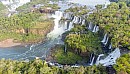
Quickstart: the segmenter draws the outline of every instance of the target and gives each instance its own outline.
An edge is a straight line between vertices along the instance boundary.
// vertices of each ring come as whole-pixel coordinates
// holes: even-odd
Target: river
[[[58,3],[61,8],[59,13],[58,11],[55,15],[53,15],[51,16],[55,18],[54,22],[55,22],[54,30],[47,35],[48,38],[46,42],[37,44],[30,45],[24,46],[18,46],[6,48],[0,48],[0,59],[5,58],[5,59],[20,60],[32,60],[36,58],[37,57],[42,58],[40,59],[45,59],[46,57],[47,54],[48,56],[51,47],[52,47],[56,46],[54,45],[58,43],[59,44],[65,44],[61,41],[61,37],[62,33],[64,33],[66,31],[64,27],[65,27],[64,24],[60,24],[58,22],[60,18],[60,17],[57,16],[61,16],[63,11],[68,8],[70,7],[65,3],[60,2]],[[108,4],[111,2],[104,0],[69,0],[69,2],[78,3],[84,5],[91,6],[93,7],[98,4]],[[60,27],[58,26],[60,25]]]

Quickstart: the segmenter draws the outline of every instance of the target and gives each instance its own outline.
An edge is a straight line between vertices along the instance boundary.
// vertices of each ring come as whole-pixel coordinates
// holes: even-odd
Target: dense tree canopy
[[[0,74],[107,74],[106,69],[106,68],[101,66],[95,67],[97,66],[86,67],[82,67],[82,66],[78,68],[68,67],[70,66],[64,66],[64,68],[60,68],[53,66],[49,66],[46,62],[39,59],[33,60],[35,61],[26,62],[22,61],[18,61],[6,60],[2,59],[1,61],[0,59]]]
[[[68,48],[74,51],[79,54],[81,54],[87,52],[88,54],[91,53],[97,54],[101,52],[101,46],[98,34],[96,33],[94,33],[88,30],[83,26],[78,26],[74,28],[70,31],[70,35],[69,33],[66,37],[65,43],[66,42]]]
[[[88,19],[88,20],[93,22],[94,24],[98,24],[103,31],[109,33],[109,35],[112,39],[111,42],[112,40],[113,47],[120,47],[118,46],[124,47],[128,47],[126,48],[130,49],[130,28],[129,30],[130,26],[130,11],[129,7],[127,7],[126,3],[122,2],[118,2],[120,3],[111,3],[111,4],[106,7],[108,8],[98,10],[100,9],[98,8],[97,7],[97,11],[95,11],[92,15],[91,13]]]
[[[1,27],[0,33],[1,35],[0,40],[3,40],[8,38],[12,38],[18,40],[16,41],[24,42],[28,42],[32,41],[31,42],[39,40],[39,38],[44,38],[45,36],[53,26],[53,21],[52,23],[51,19],[47,19],[46,16],[46,15],[40,13],[32,12],[25,13],[23,12],[24,13],[15,14],[8,18],[9,17],[1,17],[0,20],[0,29]]]
[[[117,60],[116,65],[114,65],[114,67],[116,70],[118,74],[130,74],[130,60],[129,56],[130,58],[130,53],[126,54],[125,54],[118,59]]]
[[[67,12],[73,12],[73,15],[79,16],[87,14],[89,11],[87,8],[87,6],[83,6],[79,7],[81,6],[77,7],[79,6],[75,6],[70,8],[64,11]]]

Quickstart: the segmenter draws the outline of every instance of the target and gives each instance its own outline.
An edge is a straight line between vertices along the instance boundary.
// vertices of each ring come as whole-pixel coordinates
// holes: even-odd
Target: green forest
[[[12,38],[17,42],[23,42],[27,43],[25,42],[30,43],[31,41],[34,42],[32,41],[36,42],[44,38],[48,32],[52,29],[53,25],[53,23],[51,19],[44,18],[46,17],[46,15],[39,13],[34,12],[26,13],[22,12],[24,13],[16,14],[14,15],[8,18],[9,17],[6,17],[0,18],[0,26],[1,30],[0,31],[0,36],[1,34],[0,40],[9,39],[7,38]]]
[[[33,61],[28,62],[18,61],[6,60],[2,59],[1,61],[0,59],[0,65],[1,63],[0,68],[0,74],[107,74],[106,71],[105,67],[100,66],[96,67],[98,66],[92,66],[84,67],[82,66],[78,68],[72,68],[68,66],[64,66],[64,68],[59,68],[54,66],[50,66],[47,64],[48,63],[39,59],[37,59]]]
[[[105,8],[104,9],[104,5],[97,5],[95,6],[95,10],[93,10],[93,13],[89,14],[89,17],[85,16],[84,19],[86,20],[85,24],[78,24],[74,23],[74,27],[70,30],[65,32],[62,36],[62,40],[64,41],[64,45],[57,44],[56,46],[51,49],[51,55],[48,56],[52,58],[51,61],[53,61],[63,65],[63,67],[49,65],[51,64],[45,60],[37,59],[32,60],[28,62],[24,61],[5,59],[1,59],[0,62],[0,74],[113,74],[130,74],[130,52],[129,54],[130,46],[130,1],[128,0],[118,0],[120,1],[113,2]],[[29,44],[41,42],[46,40],[46,35],[53,29],[54,25],[54,18],[49,18],[46,13],[39,12],[49,7],[53,9],[53,12],[61,8],[56,4],[49,4],[47,0],[32,0],[32,1],[17,8],[18,13],[14,14],[13,14],[9,17],[5,16],[8,12],[7,8],[0,2],[0,41],[2,41],[8,39],[12,39],[17,43],[25,43]],[[113,50],[109,50],[107,54],[103,49],[104,47],[101,41],[106,33],[108,35],[110,39],[109,43],[111,43],[113,49],[118,48],[120,48],[121,51],[125,51],[125,54],[121,54],[121,57],[116,60],[116,64],[115,64],[109,67],[111,68],[101,65],[102,64],[96,65],[92,65],[92,66],[87,64],[90,60],[91,54],[92,54],[96,57],[100,54],[105,54],[105,56]],[[73,7],[65,10],[66,13],[71,12],[72,12],[74,16],[82,16],[90,12],[90,10],[86,7],[88,6],[81,6],[77,7],[75,6]],[[98,25],[100,30],[98,32],[94,32],[90,31],[87,27],[89,26],[90,22],[94,25]],[[33,6],[40,3],[45,5],[38,8],[32,8],[34,7],[36,6]],[[74,64],[81,64],[81,66],[77,67],[73,67]],[[63,21],[68,19],[66,19],[62,17]],[[6,14],[4,13],[2,12],[6,12]],[[107,47],[110,45],[106,45]]]

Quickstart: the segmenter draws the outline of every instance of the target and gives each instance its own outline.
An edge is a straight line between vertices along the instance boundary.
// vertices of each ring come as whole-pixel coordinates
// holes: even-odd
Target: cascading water
[[[81,24],[85,23],[84,24],[86,23],[82,22],[82,18],[80,17],[79,17],[79,23],[83,23]]]
[[[96,64],[99,64],[100,57],[103,56],[104,56],[104,54],[100,54],[99,56],[98,54],[98,57],[96,61]]]
[[[48,38],[52,38],[53,39],[49,39],[44,43],[42,43],[37,45],[33,45],[25,47],[17,47],[7,49],[9,48],[6,49],[8,50],[2,49],[0,51],[1,53],[0,58],[13,59],[31,59],[29,58],[34,59],[36,57],[42,58],[47,56],[46,55],[48,54],[50,48],[52,47],[58,42],[60,43],[59,39],[60,40],[59,36],[61,36],[65,31],[63,26],[62,25],[62,24],[59,24],[59,22],[61,18],[63,15],[64,14],[60,11],[56,11],[54,15],[51,16],[54,18],[55,27],[54,25],[54,30],[47,35]],[[15,9],[21,5],[25,4],[26,3],[31,1],[29,0],[6,0],[5,2],[2,0],[2,3],[5,5],[9,5],[12,7],[7,9],[9,9],[9,11],[15,11]],[[74,16],[73,20],[69,23],[69,25],[68,30],[69,30],[73,27],[73,23],[82,23],[84,20],[83,21],[81,17]],[[109,42],[105,39],[110,39],[107,36],[107,34],[105,34],[103,40],[100,42],[106,43],[104,42],[108,43]],[[72,15],[68,14],[67,13],[66,18],[70,19],[71,18],[72,20]],[[90,23],[88,29],[92,30],[93,28],[93,26],[91,22]],[[92,59],[90,64],[93,65],[95,57],[94,55],[91,59]],[[118,55],[118,58],[120,53],[121,52],[117,52],[120,50],[117,50],[119,49],[115,50]],[[96,33],[99,29],[99,28],[97,25],[95,31]],[[99,60],[99,64],[100,63],[102,64],[101,60]],[[7,53],[11,53],[12,54],[7,54]],[[60,28],[59,25],[61,25]],[[106,62],[105,65],[107,65]],[[13,4],[12,6],[10,5]],[[98,60],[100,57],[97,59]],[[67,50],[66,48],[65,50]],[[108,63],[109,65],[109,62]]]
[[[99,30],[99,26],[97,26],[95,32],[98,32]]]
[[[96,27],[98,26],[95,25],[92,32],[96,32]]]
[[[20,7],[18,6],[22,6],[22,5],[27,3],[31,1],[29,0],[1,0],[2,3],[7,7],[9,12],[8,16],[9,18],[12,14],[12,12],[16,12],[16,8]]]
[[[78,21],[79,17],[76,16],[75,19],[74,23],[77,24],[79,20]]]
[[[90,62],[91,64],[92,55],[91,53],[90,58]]]
[[[95,64],[94,63],[95,56],[94,55],[90,64],[91,65]]]
[[[82,23],[82,25],[85,25],[85,20],[83,20]]]
[[[8,7],[9,11],[16,11],[14,10],[20,6],[22,6],[22,5],[27,3],[31,1],[29,0],[2,0],[1,2],[6,6]]]
[[[56,19],[54,19],[55,27],[54,25],[54,30],[47,35],[47,37],[50,37],[57,38],[62,35],[63,32],[64,34],[65,30],[64,31],[63,27],[59,27],[59,22],[62,16],[63,16],[63,12],[59,11],[56,11],[54,15],[51,16]],[[67,21],[66,24],[67,26]],[[66,26],[66,28],[67,28],[67,27]]]
[[[68,25],[67,27],[68,23],[66,20],[64,26],[66,27],[64,27],[66,31],[68,29]]]
[[[117,48],[115,50],[108,55],[105,59],[100,59],[102,60],[97,59],[98,61],[97,60],[96,65],[101,64],[104,66],[107,66],[112,65],[116,63],[116,59],[120,57],[121,53],[120,55],[120,50],[121,49]],[[100,56],[99,55],[99,57],[100,57]]]
[[[112,49],[112,42],[109,46],[109,49]]]
[[[73,25],[73,22],[71,22],[70,21],[68,30],[72,30],[70,29],[74,27]]]
[[[76,17],[75,15],[72,21],[74,23],[76,19]]]
[[[104,36],[103,40],[100,42],[105,43],[107,36],[107,32]]]
[[[89,25],[88,29],[91,30],[92,30],[92,22],[90,22]]]
[[[51,32],[47,34],[47,39],[44,43],[40,43],[26,46],[27,47],[23,46],[19,46],[7,48],[0,48],[0,54],[1,52],[0,58],[10,59],[15,60],[28,60],[26,59],[30,60],[35,59],[37,57],[43,59],[45,59],[49,54],[51,47],[52,47],[56,46],[54,45],[58,43],[60,44],[64,44],[61,40],[61,35],[66,31],[68,30],[64,30],[64,23],[60,24],[62,23],[59,23],[59,22],[61,18],[62,16],[63,18],[63,11],[56,11],[55,14],[52,15],[52,18],[54,18],[54,28]],[[70,30],[72,28],[73,24],[73,22],[71,23],[70,24],[68,28]],[[64,5],[66,6],[69,4]],[[60,4],[61,6],[63,5],[61,4]],[[65,7],[60,7],[63,8]],[[8,53],[10,54],[7,54]]]
[[[105,45],[107,45],[109,38],[108,36],[104,44]]]

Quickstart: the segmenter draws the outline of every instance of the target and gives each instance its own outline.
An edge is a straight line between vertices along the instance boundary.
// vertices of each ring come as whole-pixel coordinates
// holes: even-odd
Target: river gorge
[[[109,4],[111,3],[107,0],[96,0],[98,1],[92,0],[91,1],[85,0],[80,1],[76,0],[68,0],[70,1],[66,2],[59,1],[58,4],[61,8],[57,11],[55,11],[55,13],[50,16],[53,18],[54,18],[54,28],[51,32],[47,34],[47,40],[45,42],[41,43],[34,44],[30,45],[22,46],[17,46],[5,48],[0,48],[0,59],[5,58],[5,59],[20,60],[28,60],[26,61],[32,60],[36,58],[44,59],[49,55],[50,51],[51,48],[58,44],[64,45],[64,42],[60,39],[62,38],[62,34],[74,27],[73,23],[81,23],[82,25],[85,24],[86,19],[85,21],[84,17],[79,17],[71,15],[74,13],[69,13],[63,12],[68,8],[72,6],[67,4],[72,3],[77,3],[82,6],[83,5],[85,5],[89,7],[94,8],[95,5],[100,4],[104,4],[105,6],[103,7],[106,7],[108,3]],[[96,62],[95,62],[98,66],[99,63],[101,63],[105,66],[111,65],[115,64],[115,60],[120,57],[120,52],[119,48],[115,48],[117,49],[107,56],[105,59],[101,60],[99,60],[102,55],[103,57],[103,54],[100,54],[97,58]],[[8,1],[1,0],[4,5],[10,5],[9,9],[10,13],[11,11],[15,11],[16,8],[22,5],[28,3],[26,2],[30,2],[30,0],[23,1],[21,0],[13,2],[12,0]],[[88,26],[87,24],[87,28],[94,33],[98,32],[100,30],[98,25],[95,25],[90,22]],[[109,38],[107,34],[105,34],[103,39],[101,41],[104,46],[108,44],[108,42]],[[95,56],[96,55],[92,55],[92,57],[90,57],[90,65],[92,65],[94,64]],[[62,17],[63,17],[69,20],[65,21],[64,21],[61,23],[60,21]],[[109,49],[112,49],[112,46],[110,42]]]

